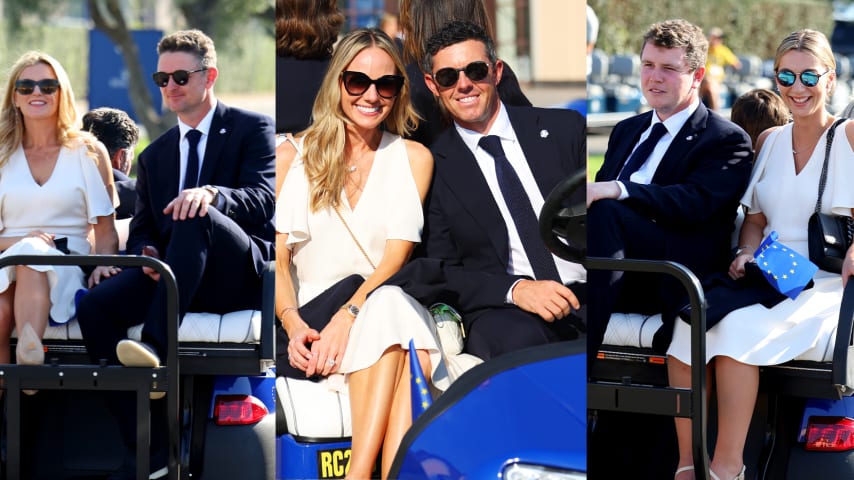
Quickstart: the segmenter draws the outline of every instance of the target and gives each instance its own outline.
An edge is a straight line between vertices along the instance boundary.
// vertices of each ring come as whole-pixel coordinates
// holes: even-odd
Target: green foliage
[[[833,24],[831,0],[660,0],[653,2],[645,0],[587,0],[599,16],[600,26],[597,47],[610,54],[631,52],[640,53],[642,35],[652,23],[671,18],[683,18],[707,30],[716,26],[722,28],[727,36],[725,42],[735,53],[756,55],[762,58],[772,58],[778,44],[788,33],[803,28],[812,28],[823,32],[829,39]]]

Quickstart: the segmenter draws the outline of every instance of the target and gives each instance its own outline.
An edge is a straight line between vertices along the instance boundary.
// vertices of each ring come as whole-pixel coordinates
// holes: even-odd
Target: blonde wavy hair
[[[9,72],[0,112],[0,167],[4,166],[23,141],[24,132],[26,127],[21,112],[14,104],[15,83],[26,68],[39,64],[44,64],[50,67],[56,76],[60,86],[56,94],[58,107],[56,116],[57,128],[57,139],[62,146],[73,147],[81,142],[89,147],[89,155],[97,162],[97,157],[93,145],[95,138],[90,133],[79,130],[75,99],[68,75],[59,62],[51,56],[39,51],[30,51],[22,55],[11,68]]]
[[[341,79],[342,73],[358,54],[367,48],[376,47],[386,52],[392,58],[398,74],[405,77],[404,84],[383,124],[384,130],[404,137],[417,127],[418,117],[411,105],[408,79],[396,46],[386,34],[377,28],[354,30],[344,37],[336,47],[313,106],[312,115],[314,122],[305,132],[303,162],[310,186],[310,207],[312,212],[338,206],[346,177],[344,154],[346,127],[353,123],[344,113],[341,107],[343,84]]]

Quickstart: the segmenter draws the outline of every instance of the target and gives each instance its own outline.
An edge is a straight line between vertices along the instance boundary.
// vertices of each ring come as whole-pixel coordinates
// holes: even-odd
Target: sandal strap
[[[674,479],[680,475],[681,473],[694,470],[694,466],[692,465],[688,465],[677,469],[674,475]]]

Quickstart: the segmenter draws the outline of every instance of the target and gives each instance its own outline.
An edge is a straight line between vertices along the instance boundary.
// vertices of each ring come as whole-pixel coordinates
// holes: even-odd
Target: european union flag
[[[432,399],[426,379],[416,352],[413,338],[409,343],[409,352],[411,380],[411,392],[412,414],[413,421],[429,407],[432,403]]]
[[[791,299],[795,299],[806,286],[819,268],[802,255],[778,241],[778,235],[776,231],[771,231],[768,236],[762,242],[754,255],[757,265],[765,277],[774,288]]]

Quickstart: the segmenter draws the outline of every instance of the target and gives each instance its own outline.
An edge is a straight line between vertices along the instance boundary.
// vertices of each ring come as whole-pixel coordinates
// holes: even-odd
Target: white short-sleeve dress
[[[832,335],[837,321],[842,295],[842,282],[839,274],[819,270],[814,277],[815,287],[804,291],[794,300],[786,299],[770,309],[758,304],[733,311],[707,332],[707,361],[716,356],[727,356],[751,365],[772,365],[786,362],[819,345],[833,345]],[[792,150],[792,123],[769,134],[758,157],[749,185],[741,201],[751,213],[763,213],[768,221],[763,233],[766,237],[773,229],[778,232],[780,241],[808,258],[807,222],[814,210],[818,192],[818,185],[826,148],[826,134],[822,135],[805,167],[796,175]],[[850,216],[854,203],[854,188],[850,187],[854,174],[854,153],[845,133],[846,122],[837,127],[832,145],[822,208],[822,212]],[[683,321],[676,321],[672,342],[667,353],[690,365],[690,326]]]
[[[288,234],[287,246],[292,250],[291,275],[297,294],[298,304],[302,306],[340,280],[355,273],[367,278],[373,273],[373,268],[358,247],[342,221],[332,208],[312,213],[309,208],[309,186],[300,154],[294,160],[282,187],[276,209],[276,227],[278,232]],[[423,222],[422,206],[411,170],[404,141],[400,136],[384,132],[361,196],[355,209],[351,209],[343,191],[339,211],[373,263],[378,264],[384,252],[386,241],[394,239],[419,243]],[[366,368],[375,363],[390,346],[396,345],[408,350],[409,339],[414,339],[416,349],[429,351],[432,368],[432,384],[440,390],[445,390],[451,381],[440,348],[434,322],[426,309],[398,287],[384,286],[372,293],[364,304],[351,330],[347,346],[338,372],[346,374]],[[341,388],[340,378],[332,378],[331,388]],[[298,140],[296,145],[299,152],[301,146]]]
[[[87,154],[89,148],[82,144],[75,147],[62,147],[52,174],[43,185],[38,185],[33,178],[23,148],[19,147],[0,170],[0,237],[25,236],[34,229],[67,238],[69,252],[76,254],[89,254],[91,250],[88,235],[92,225],[97,223],[97,217],[109,215],[115,211],[94,159]],[[81,268],[66,266],[31,266],[34,270],[47,272],[51,299],[50,320],[55,323],[64,323],[75,317],[74,294],[85,285]],[[2,256],[16,255],[63,254],[42,241],[34,238],[25,238],[2,252]],[[8,267],[0,270],[0,292],[5,291],[15,279],[15,268]]]

